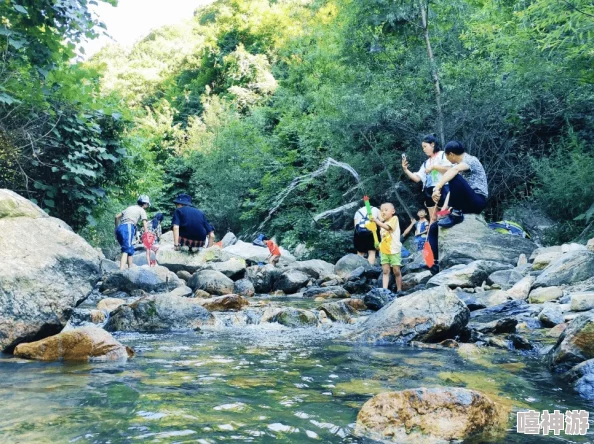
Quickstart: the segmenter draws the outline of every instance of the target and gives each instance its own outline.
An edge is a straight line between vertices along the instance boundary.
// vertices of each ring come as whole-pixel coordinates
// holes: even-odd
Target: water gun
[[[372,220],[372,211],[368,196],[364,196],[363,198],[369,220],[369,221],[364,224],[365,228],[366,228],[372,232],[374,240],[374,244],[375,248],[379,248],[379,241],[377,235],[377,227],[376,223]]]

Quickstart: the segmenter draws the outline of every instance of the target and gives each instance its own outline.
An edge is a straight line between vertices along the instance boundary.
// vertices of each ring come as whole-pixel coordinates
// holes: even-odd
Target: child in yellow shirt
[[[401,252],[400,231],[398,219],[395,215],[395,208],[393,204],[388,202],[381,205],[380,209],[382,221],[375,220],[376,224],[381,228],[380,234],[382,239],[380,245],[380,251],[382,270],[382,286],[387,289],[389,284],[390,266],[394,273],[398,292],[402,291],[402,277],[400,269],[401,263]]]

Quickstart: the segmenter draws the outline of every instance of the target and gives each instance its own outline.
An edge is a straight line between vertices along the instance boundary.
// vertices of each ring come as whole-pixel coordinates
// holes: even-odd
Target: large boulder
[[[469,214],[465,216],[464,222],[447,229],[440,228],[439,237],[440,265],[444,268],[459,264],[465,264],[477,260],[482,260],[506,263],[515,266],[521,254],[529,256],[536,247],[535,243],[528,239],[499,233],[489,228],[482,216]]]
[[[571,311],[586,311],[594,309],[594,291],[589,291],[587,292],[580,292],[572,293],[571,296],[570,307]]]
[[[559,304],[545,303],[541,312],[539,313],[538,318],[542,325],[546,327],[553,327],[559,324],[564,323],[564,318],[563,314],[562,309]]]
[[[103,258],[102,254],[93,248],[81,237],[74,233],[67,224],[49,216],[33,203],[11,191],[0,188],[0,350],[11,351],[17,343],[34,341],[58,333],[66,323],[69,310],[85,299],[101,276],[100,262]]]
[[[245,278],[234,282],[233,293],[245,297],[253,297],[255,293],[255,288],[252,282],[249,279]]]
[[[511,269],[511,265],[502,263],[482,260],[478,260],[465,264],[456,265],[439,273],[434,276],[427,282],[427,286],[438,286],[445,285],[451,288],[462,287],[475,287],[480,286],[483,282],[487,280],[490,275],[496,271]]]
[[[241,279],[245,276],[246,270],[246,261],[242,259],[238,258],[232,258],[228,260],[223,262],[209,262],[204,265],[200,268],[200,271],[205,270],[214,270],[222,273],[226,276],[235,281]]]
[[[270,254],[268,248],[258,246],[238,240],[235,244],[224,248],[222,251],[233,257],[238,257],[244,259],[248,265],[254,265],[265,262]],[[296,261],[295,257],[287,250],[281,247],[279,247],[281,253],[281,257],[278,264],[289,264]]]
[[[297,293],[301,289],[306,286],[310,279],[308,275],[300,271],[293,269],[288,269],[283,272],[280,275],[275,281],[274,285],[274,289],[283,291],[286,294],[290,294]]]
[[[566,380],[573,383],[574,389],[584,398],[591,401],[594,400],[594,359],[590,359],[577,365],[563,375]]]
[[[322,260],[316,259],[304,261],[298,261],[291,264],[290,268],[300,271],[306,274],[310,277],[316,279],[323,279],[333,275],[334,273],[334,265],[328,262]]]
[[[440,387],[438,388],[422,388],[391,392],[380,393],[365,403],[358,414],[356,426],[357,435],[366,435],[381,442],[414,443],[445,443],[471,440],[475,442],[490,441],[497,435],[503,436],[507,423],[507,411],[480,393],[469,389],[454,387]]]
[[[106,289],[130,292],[137,290],[142,290],[148,292],[165,292],[170,291],[185,284],[177,276],[176,274],[161,266],[152,267],[146,266],[128,268],[106,276],[102,283],[101,288]]]
[[[280,269],[271,264],[268,264],[264,266],[255,265],[247,268],[246,278],[252,282],[256,293],[268,293],[272,291],[275,282],[280,275],[281,271]]]
[[[166,331],[174,329],[197,329],[205,325],[214,325],[215,319],[209,311],[202,307],[197,299],[167,295],[155,295],[142,298],[131,304],[123,304],[113,311],[105,327],[106,331],[122,331],[153,332]]]
[[[31,343],[21,343],[16,347],[14,353],[16,357],[46,361],[103,361],[124,360],[134,355],[132,349],[123,345],[116,340],[106,331],[97,327],[81,327]]]
[[[334,274],[335,274],[344,279],[351,275],[351,273],[359,267],[363,267],[365,269],[372,268],[368,261],[364,258],[358,255],[354,254],[348,254],[339,259],[339,260],[334,267]]]
[[[233,294],[234,282],[228,277],[219,271],[211,270],[197,271],[188,282],[188,286],[194,290],[204,290],[210,294],[217,295]]]
[[[455,336],[468,323],[470,312],[466,306],[454,293],[444,286],[434,288],[417,292],[405,297],[398,298],[371,316],[362,324],[361,331],[358,336],[366,342],[392,343],[407,344],[413,341],[434,342]],[[366,299],[365,304],[369,305]]]
[[[553,368],[557,370],[567,370],[571,367],[584,361],[594,358],[594,314],[582,314],[574,319],[563,332],[559,338],[555,346],[550,353],[550,362]]]
[[[548,266],[544,270],[537,278],[534,284],[535,287],[545,287],[567,285],[571,285],[590,278],[594,275],[594,253],[587,251],[572,251],[563,255]]]
[[[162,237],[161,245],[157,253],[156,259],[159,265],[163,266],[174,272],[182,271],[182,270],[194,273],[208,262],[223,262],[228,261],[231,257],[226,251],[215,246],[192,253],[180,250],[176,251],[173,246],[172,242],[168,243],[164,242]]]

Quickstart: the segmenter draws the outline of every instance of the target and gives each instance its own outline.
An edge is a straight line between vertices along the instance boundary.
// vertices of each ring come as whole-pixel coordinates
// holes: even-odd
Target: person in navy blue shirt
[[[188,246],[191,252],[193,248],[207,247],[214,243],[214,229],[207,219],[203,212],[192,205],[192,198],[187,194],[180,194],[173,201],[176,205],[172,220],[174,239],[174,247],[177,251],[183,246]]]

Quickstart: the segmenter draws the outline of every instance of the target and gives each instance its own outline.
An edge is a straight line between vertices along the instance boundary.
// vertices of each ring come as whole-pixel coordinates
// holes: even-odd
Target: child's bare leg
[[[128,266],[128,268],[132,268],[134,266],[133,261],[133,256],[129,255],[128,256],[127,260]]]
[[[393,266],[393,270],[395,277],[396,284],[397,290],[398,292],[402,291],[402,275],[400,270],[400,266]]]
[[[120,270],[122,270],[126,268],[127,258],[128,260],[128,255],[127,253],[123,253],[121,254],[120,265]]]
[[[376,257],[376,251],[374,250],[369,250],[368,253],[368,259],[369,263],[373,266],[375,265]]]
[[[382,288],[387,289],[389,285],[390,271],[390,265],[388,264],[383,264],[382,267],[382,273],[383,271],[382,278]]]
[[[145,247],[147,259],[147,264],[150,268],[151,262],[151,249]]]
[[[428,212],[429,216],[429,221],[431,222],[435,222],[437,219],[436,212],[437,214],[437,206],[433,206],[431,207],[427,207]]]

